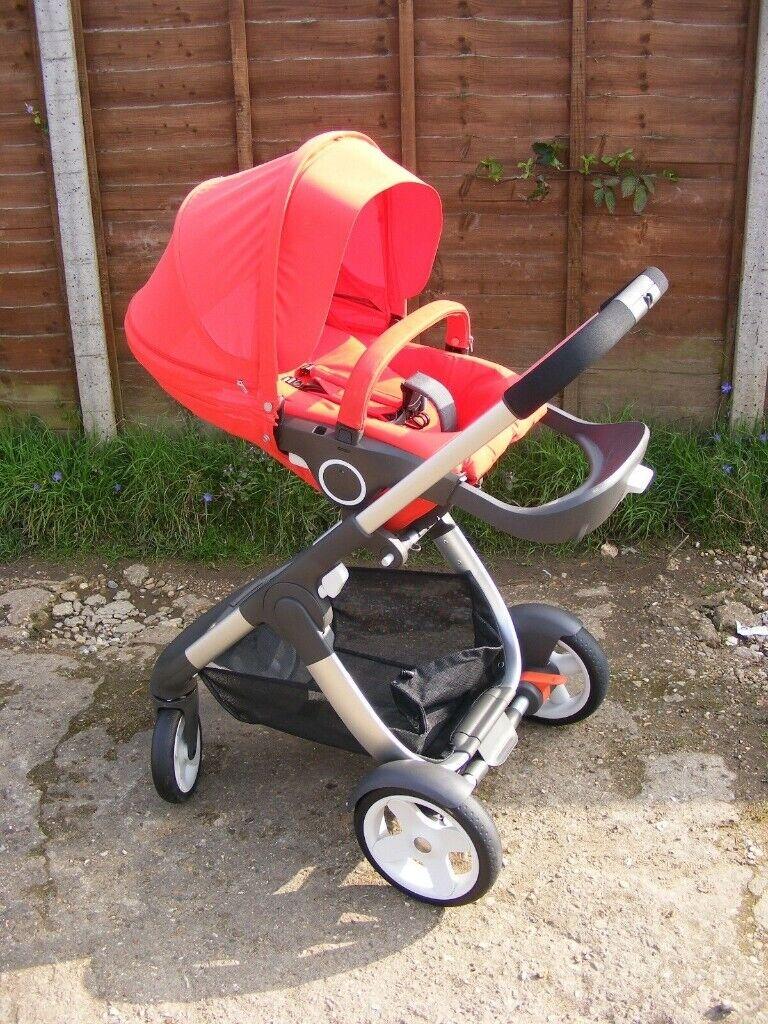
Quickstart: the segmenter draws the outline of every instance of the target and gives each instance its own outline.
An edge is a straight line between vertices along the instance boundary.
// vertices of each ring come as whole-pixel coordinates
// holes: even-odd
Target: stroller
[[[641,463],[650,435],[642,423],[593,424],[547,403],[622,338],[668,289],[662,272],[648,268],[522,375],[474,355],[468,310],[458,302],[440,299],[406,313],[406,302],[422,292],[431,273],[443,221],[438,193],[383,154],[372,140],[358,133],[332,131],[265,165],[202,183],[185,199],[159,265],[128,307],[125,330],[134,355],[167,392],[203,419],[254,443],[338,506],[340,521],[289,562],[237,591],[189,625],[159,656],[149,684],[156,711],[150,762],[159,796],[176,803],[191,797],[203,761],[197,685],[201,679],[223,707],[241,721],[264,724],[315,741],[366,753],[377,763],[350,796],[356,836],[366,858],[385,879],[411,897],[440,906],[470,903],[489,890],[501,869],[501,846],[493,821],[473,792],[490,768],[502,765],[515,747],[523,718],[564,726],[591,716],[607,694],[608,666],[601,648],[575,616],[557,607],[532,602],[509,607],[451,513],[457,508],[517,538],[548,543],[580,538],[603,522],[627,493],[645,491],[654,473]],[[514,507],[482,491],[483,478],[506,450],[538,424],[578,442],[590,462],[588,477],[576,490],[539,507]],[[411,550],[431,539],[452,572],[401,571]],[[444,349],[417,344],[417,337],[444,323]],[[347,568],[346,562],[362,548],[378,568]]]

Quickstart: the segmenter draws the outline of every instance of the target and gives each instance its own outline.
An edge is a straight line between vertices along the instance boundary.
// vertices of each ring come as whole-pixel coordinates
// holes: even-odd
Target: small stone
[[[693,624],[693,631],[696,636],[707,645],[715,647],[719,645],[719,633],[711,621],[707,618],[702,617]]]
[[[143,628],[141,633],[136,636],[137,641],[143,643],[161,646],[165,646],[171,642],[178,634],[179,630],[177,626],[172,626],[166,622]]]
[[[59,618],[64,618],[72,614],[73,610],[73,606],[71,602],[62,602],[54,605],[52,611],[53,616]]]
[[[62,601],[74,602],[78,596],[76,592],[71,590],[67,590],[69,591],[64,591],[61,595]]]
[[[181,612],[184,623],[190,623],[210,607],[210,602],[204,598],[200,597],[191,593],[185,593],[179,595],[174,602],[174,608]]]
[[[707,1012],[705,1016],[708,1020],[715,1021],[723,1020],[735,1012],[736,1006],[728,1000],[721,1000],[714,1004]]]
[[[119,584],[114,580],[111,579],[107,581],[107,585],[108,589],[113,590],[118,590]]]
[[[115,596],[115,600],[126,600],[130,598],[130,591],[126,589],[118,590]]]
[[[114,628],[114,633],[120,636],[131,635],[144,631],[144,626],[140,623],[133,620],[128,620],[118,624]]]
[[[106,604],[106,599],[103,595],[99,594],[94,594],[85,599],[85,604],[90,607],[94,607]]]
[[[618,557],[619,551],[617,546],[609,542],[605,542],[600,549],[601,553],[604,557],[613,559]]]
[[[115,600],[101,607],[98,614],[100,619],[124,619],[136,612],[136,608],[130,601],[124,600],[119,601]]]
[[[757,652],[746,646],[737,646],[734,653],[738,658],[747,664],[754,664],[759,662],[763,659],[759,652]]]
[[[759,624],[759,619],[745,604],[732,600],[727,600],[714,609],[713,618],[715,625],[722,631],[735,631],[737,621],[743,625],[754,626]]]
[[[137,587],[142,585],[149,577],[149,569],[140,563],[136,563],[123,570],[123,575],[128,581],[132,585]]]
[[[13,626],[18,626],[45,613],[53,600],[53,595],[47,590],[40,587],[30,587],[9,591],[0,596],[0,615],[3,608],[7,608],[6,617],[9,624]]]

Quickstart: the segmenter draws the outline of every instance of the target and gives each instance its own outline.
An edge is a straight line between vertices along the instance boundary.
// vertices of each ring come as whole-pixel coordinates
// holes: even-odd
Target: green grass
[[[107,444],[99,444],[80,433],[59,434],[34,420],[0,418],[0,558],[7,560],[28,552],[48,556],[99,554],[105,557],[178,557],[186,559],[252,561],[289,555],[310,542],[336,518],[333,509],[321,498],[251,445],[191,424],[171,432],[132,427]],[[763,434],[698,432],[656,425],[646,460],[658,472],[654,486],[643,496],[629,496],[591,540],[611,539],[627,543],[690,536],[707,544],[731,548],[746,541],[768,548],[768,442]],[[537,504],[570,490],[583,479],[584,461],[576,447],[544,429],[514,447],[487,481],[490,492],[520,504]],[[519,552],[520,544],[476,521],[466,521],[483,551],[492,555]]]

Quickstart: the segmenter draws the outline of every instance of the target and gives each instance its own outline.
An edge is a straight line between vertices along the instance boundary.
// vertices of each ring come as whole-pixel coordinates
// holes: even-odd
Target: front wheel
[[[545,670],[558,673],[566,678],[566,682],[552,688],[551,695],[538,711],[531,713],[530,717],[549,725],[567,725],[583,720],[594,713],[607,696],[610,676],[607,658],[599,643],[586,628],[582,627],[579,632],[559,641],[556,645]]]
[[[190,752],[184,737],[184,716],[180,710],[161,708],[157,714],[152,738],[151,759],[152,778],[157,792],[164,800],[173,803],[184,802],[191,797],[197,785],[202,757],[202,733],[198,722],[197,741],[194,756],[190,756]]]
[[[492,887],[501,868],[502,850],[498,834],[490,816],[477,799],[469,795],[461,805],[450,810],[412,790],[378,789],[367,794],[358,801],[354,814],[355,832],[363,853],[378,873],[402,892],[423,902],[443,906],[467,904],[478,899]]]

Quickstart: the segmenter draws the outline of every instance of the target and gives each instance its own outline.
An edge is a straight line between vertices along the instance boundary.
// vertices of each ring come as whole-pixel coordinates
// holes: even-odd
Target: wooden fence
[[[632,403],[642,412],[673,418],[711,419],[721,402],[720,383],[729,377],[740,269],[758,0],[386,0],[322,0],[303,4],[286,0],[73,0],[104,304],[116,350],[116,396],[127,420],[166,416],[173,407],[131,358],[121,327],[128,300],[149,274],[167,240],[178,204],[197,181],[272,158],[329,127],[362,129],[441,190],[446,228],[428,295],[456,297],[470,306],[479,353],[521,368],[550,346],[626,279],[651,261],[664,268],[673,283],[668,296],[634,335],[566,394],[567,406],[591,416]],[[31,2],[0,0],[0,251],[0,403],[66,423],[77,402],[46,134],[34,118],[43,108]],[[613,216],[593,205],[590,186],[578,175],[563,175],[543,202],[529,202],[520,183],[495,184],[473,176],[479,160],[492,156],[509,171],[528,156],[533,140],[570,138],[573,152],[632,149],[655,171],[667,166],[679,172],[678,183],[664,182],[642,216],[621,202]]]

